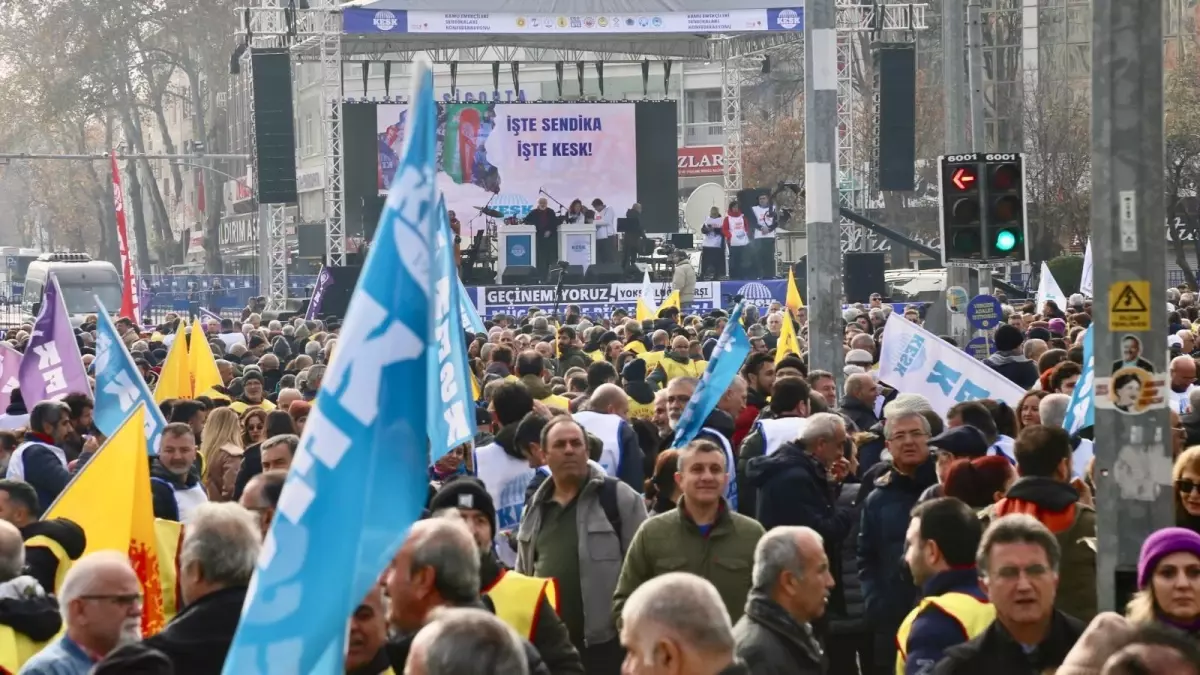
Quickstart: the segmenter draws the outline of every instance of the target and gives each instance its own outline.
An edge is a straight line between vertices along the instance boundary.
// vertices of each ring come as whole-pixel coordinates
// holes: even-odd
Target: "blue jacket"
[[[890,634],[889,642],[894,643],[895,631],[916,602],[916,589],[903,559],[905,538],[910,520],[910,512],[924,490],[937,482],[933,462],[929,461],[918,469],[914,477],[903,476],[890,467],[875,481],[874,488],[863,502],[860,528],[857,544],[857,568],[864,596],[865,615],[875,633]]]
[[[966,642],[968,638],[962,626],[957,620],[935,605],[928,605],[913,621],[906,647],[905,675],[922,675],[931,671],[942,658],[946,649]],[[980,588],[977,569],[973,566],[967,569],[958,569],[942,572],[929,579],[922,588],[922,597],[937,596],[952,592],[968,594],[985,603],[989,600]]]

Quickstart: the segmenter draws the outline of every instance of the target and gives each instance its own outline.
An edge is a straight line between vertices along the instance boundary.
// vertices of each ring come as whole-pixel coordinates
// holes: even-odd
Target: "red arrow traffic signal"
[[[952,183],[960,190],[968,190],[977,179],[976,173],[965,167],[958,167],[952,175]]]

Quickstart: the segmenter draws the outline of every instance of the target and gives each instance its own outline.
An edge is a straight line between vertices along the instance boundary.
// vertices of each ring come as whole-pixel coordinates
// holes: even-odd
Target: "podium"
[[[536,250],[537,245],[536,228],[532,225],[518,225],[504,225],[498,228],[497,232],[499,251],[497,266],[498,278],[502,279],[505,269],[510,266],[522,266],[537,267]]]
[[[586,269],[596,263],[596,229],[594,224],[561,224],[558,229],[559,247],[559,260],[563,260],[572,265],[578,265]]]

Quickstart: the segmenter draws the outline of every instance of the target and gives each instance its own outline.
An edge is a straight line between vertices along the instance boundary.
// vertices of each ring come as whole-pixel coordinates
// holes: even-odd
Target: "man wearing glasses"
[[[125,554],[109,551],[101,551],[84,556],[68,571],[59,592],[59,606],[66,625],[65,634],[32,657],[19,671],[24,675],[85,675],[91,671],[96,662],[118,647],[141,640],[142,595],[140,583]]]

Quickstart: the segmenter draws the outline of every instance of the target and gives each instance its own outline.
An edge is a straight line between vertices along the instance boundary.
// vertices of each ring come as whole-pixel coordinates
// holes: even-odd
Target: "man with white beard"
[[[98,660],[122,645],[138,641],[141,637],[142,596],[140,583],[125,554],[109,551],[102,551],[87,555],[78,560],[67,573],[59,593],[60,606],[66,625],[65,634],[32,657],[20,670],[21,675],[87,675]]]

